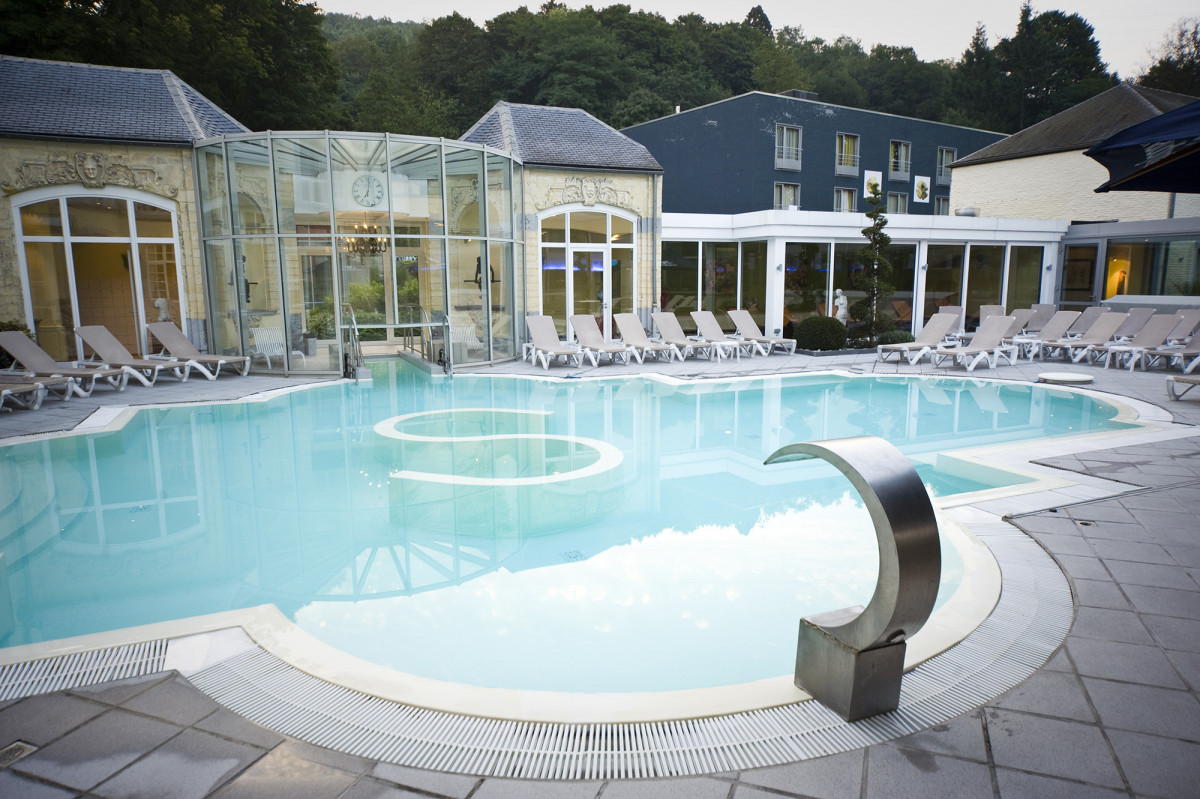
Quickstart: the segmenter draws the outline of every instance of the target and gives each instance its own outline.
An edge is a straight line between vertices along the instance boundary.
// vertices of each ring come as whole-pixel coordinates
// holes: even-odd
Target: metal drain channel
[[[776,765],[860,748],[928,728],[976,707],[1026,679],[1051,656],[1069,632],[1073,608],[1068,582],[1049,556],[1030,538],[1006,523],[970,524],[971,531],[987,544],[1002,569],[1003,589],[996,608],[980,626],[957,645],[905,675],[899,710],[850,724],[814,701],[722,716],[661,722],[572,724],[527,722],[466,716],[400,704],[320,680],[294,668],[261,649],[253,649],[194,674],[190,681],[215,700],[258,724],[299,739],[347,753],[400,765],[463,774],[531,779],[626,779],[692,775]]]
[[[0,667],[0,701],[16,699],[43,693],[89,685],[164,671],[168,640],[161,639],[131,645],[71,654]]]

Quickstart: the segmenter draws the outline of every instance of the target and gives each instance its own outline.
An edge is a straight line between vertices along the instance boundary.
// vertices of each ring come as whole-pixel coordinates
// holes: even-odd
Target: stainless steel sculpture
[[[855,606],[802,618],[797,649],[795,684],[850,722],[898,708],[906,641],[922,627],[932,611],[940,580],[941,563],[938,528],[930,498],[919,476],[904,455],[885,439],[867,436],[788,445],[775,451],[764,464],[819,458],[831,463],[847,476],[861,496],[873,522],[879,549],[879,576],[875,591],[866,608]]]

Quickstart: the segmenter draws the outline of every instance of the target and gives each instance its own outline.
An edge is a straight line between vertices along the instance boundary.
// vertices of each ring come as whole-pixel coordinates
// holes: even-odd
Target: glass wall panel
[[[604,329],[604,255],[602,251],[576,249],[571,252],[573,301],[571,314],[591,315],[596,318],[598,328]]]
[[[122,199],[99,197],[73,197],[67,199],[68,216],[71,235],[77,237],[118,237],[129,238],[131,234],[128,217],[127,202]]]
[[[542,247],[541,253],[542,295],[542,314],[553,317],[560,336],[565,335],[567,311],[566,300],[566,249],[558,247]]]
[[[74,243],[71,248],[80,325],[103,325],[132,353],[139,353],[139,325],[135,313],[130,244],[125,242],[115,243]]]
[[[1006,310],[1011,313],[1014,309],[1027,308],[1039,301],[1044,255],[1043,246],[1015,246],[1010,249],[1010,257],[1006,299]]]
[[[487,195],[488,199],[487,218],[489,236],[505,238],[512,238],[513,202],[510,166],[512,162],[507,158],[494,154],[486,154],[488,175],[487,180]]]
[[[635,300],[635,285],[633,268],[634,258],[633,249],[629,247],[612,247],[611,252],[611,275],[612,313],[624,313],[633,312]],[[618,219],[613,217],[614,226]]]
[[[446,146],[445,151],[446,190],[448,201],[448,232],[452,235],[478,236],[483,229],[483,211],[479,187],[484,184],[483,167],[483,152],[476,150],[462,149]]]
[[[928,246],[928,267],[926,272],[923,321],[927,321],[940,307],[950,305],[962,305],[963,245],[932,245]]]
[[[997,305],[1001,303],[1005,247],[1001,245],[972,245],[970,249],[967,283],[967,297],[964,323],[967,329],[973,329],[979,324],[979,310],[981,305]]]
[[[481,268],[482,259],[485,255],[482,242],[470,239],[448,239],[448,261],[450,288],[450,316],[453,363],[485,362],[488,358],[488,338],[490,332],[483,303],[483,272]]]
[[[702,287],[702,309],[714,312],[718,321],[728,333],[736,329],[724,311],[738,307],[737,295],[738,265],[738,243],[705,242],[703,246]]]
[[[885,312],[893,318],[896,329],[911,331],[914,289],[916,273],[916,252],[917,248],[915,244],[893,244],[886,249],[885,254],[892,268],[891,282],[894,288],[894,292],[887,302]]]
[[[280,304],[281,292],[281,275],[275,239],[234,239],[235,262],[241,266],[242,316],[248,336],[249,354],[269,370],[282,370],[287,368],[292,348],[288,346],[288,330],[282,315]],[[302,368],[298,357],[294,368]]]
[[[675,313],[685,331],[695,332],[695,324],[689,312],[698,309],[699,242],[663,242],[662,247],[662,260],[661,277],[662,285],[661,310]]]
[[[1098,245],[1079,245],[1067,247],[1064,259],[1062,290],[1062,302],[1064,309],[1077,309],[1095,302],[1094,288],[1096,265],[1098,257]]]
[[[158,243],[140,243],[138,247],[143,299],[143,316],[148,321],[172,321],[183,330],[185,326],[182,320],[176,259],[173,245]]]
[[[63,231],[60,200],[54,199],[23,206],[20,211],[23,236],[63,236]]]
[[[204,236],[230,235],[227,177],[225,169],[224,149],[220,146],[201,147],[197,152],[198,166],[197,182],[199,186],[201,231]]]
[[[265,141],[231,141],[227,146],[227,155],[230,161],[235,188],[232,194],[233,234],[267,234],[275,232],[274,217],[273,181],[270,171],[268,147]]]
[[[338,354],[332,246],[328,237],[286,237],[279,240],[284,266],[289,335],[293,347],[305,356],[304,360],[294,359],[292,366],[313,371],[327,371],[338,369]]]
[[[860,243],[839,243],[834,246],[833,277],[834,298],[830,298],[826,311],[827,315],[836,315],[836,308],[834,304],[836,292],[839,288],[847,298],[847,328],[852,329],[858,326],[854,306],[865,297],[865,291],[855,287],[855,281],[865,268],[858,254],[864,245]]]
[[[750,311],[759,327],[763,329],[764,319],[763,309],[766,292],[768,270],[766,261],[767,245],[766,241],[741,242],[741,289],[739,307]]]
[[[331,185],[325,138],[321,138],[273,139],[274,165],[276,173],[276,196],[278,200],[279,229],[282,234],[330,233]]]
[[[570,242],[575,243],[607,243],[608,239],[607,228],[607,215],[601,213],[579,211],[570,213]]]
[[[386,330],[379,326],[386,324],[385,310],[387,291],[384,281],[384,266],[391,263],[390,253],[384,251],[366,252],[352,250],[348,239],[341,239],[338,248],[340,287],[342,292],[341,302],[348,303],[354,312],[355,320],[360,329],[359,334],[361,341],[381,341],[386,339]],[[342,318],[342,324],[350,324],[349,318]]]
[[[385,172],[386,145],[382,139],[335,138],[330,140],[330,161],[333,174],[333,196],[335,212],[335,229],[337,233],[389,238],[387,176]]]
[[[545,218],[541,222],[541,237],[540,239],[542,243],[566,243],[566,214],[561,214]]]
[[[512,358],[516,354],[515,333],[515,322],[512,296],[514,280],[512,245],[507,243],[490,243],[488,250],[489,266],[493,277],[489,289],[491,312],[491,329],[492,359]]]
[[[446,293],[446,261],[442,239],[424,239],[419,241],[420,246],[416,256],[416,271],[418,283],[418,321],[439,325],[448,318],[448,299]],[[442,329],[421,330],[424,349],[430,359],[437,361],[440,348],[443,356],[447,355],[442,338]],[[411,269],[411,265],[398,261],[406,269]],[[401,257],[408,257],[411,253],[406,252]]]
[[[209,323],[214,343],[214,351],[219,354],[237,354],[244,351],[240,321],[238,289],[239,280],[233,257],[231,240],[205,242],[204,246],[208,295],[210,304]]]
[[[1110,240],[1107,247],[1108,260],[1104,294],[1105,299],[1122,294],[1177,296],[1200,296],[1200,239],[1127,240]]]
[[[390,145],[390,173],[392,210],[395,224],[401,226],[416,227],[418,235],[444,234],[442,202],[442,184],[439,146],[431,144],[421,144],[393,141]]]
[[[610,239],[613,244],[634,244],[634,224],[632,220],[625,219],[615,216],[610,217],[611,223],[611,234]]]
[[[75,326],[67,269],[65,247],[62,242],[25,242],[25,253],[33,315],[32,331],[38,344],[57,361],[72,361],[78,358],[73,330]]]
[[[783,337],[794,338],[794,325],[808,316],[827,315],[827,279],[829,268],[829,245],[821,243],[787,243],[785,250],[785,288],[783,322]]]
[[[170,210],[145,203],[134,203],[135,226],[137,235],[141,238],[162,238],[169,239],[173,238],[172,217]]]

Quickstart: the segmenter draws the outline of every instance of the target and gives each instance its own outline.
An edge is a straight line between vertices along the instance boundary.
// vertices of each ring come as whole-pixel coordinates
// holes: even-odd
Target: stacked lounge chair
[[[96,357],[103,366],[121,369],[147,387],[153,386],[162,370],[166,369],[182,382],[187,380],[191,369],[190,365],[173,358],[169,359],[143,359],[135,357],[106,327],[99,325],[75,327],[75,331],[94,352]]]
[[[737,328],[738,335],[743,339],[754,343],[761,354],[768,355],[777,347],[788,354],[794,354],[796,347],[795,339],[769,337],[764,335],[749,311],[744,309],[735,309],[727,312]]]
[[[1048,323],[1058,310],[1056,305],[1052,304],[1033,304],[1030,309],[1034,312],[1024,326],[1024,331],[1031,334],[1039,332],[1046,323]]]
[[[237,369],[239,374],[243,376],[249,372],[250,358],[246,356],[214,355],[201,353],[173,322],[166,321],[146,324],[148,332],[162,345],[165,352],[177,359],[184,360],[188,365],[209,380],[215,380],[220,373],[222,366]]]
[[[1017,345],[1022,353],[1031,361],[1036,357],[1044,358],[1044,351],[1047,346],[1053,344],[1066,337],[1069,330],[1080,316],[1080,311],[1056,311],[1051,319],[1044,323],[1036,335],[1018,335],[1013,337],[1013,343]]]
[[[1108,308],[1096,305],[1087,307],[1081,312],[1076,320],[1068,330],[1065,337],[1076,337],[1086,332],[1097,319],[1105,313],[1110,312]]]
[[[637,359],[639,363],[643,363],[646,355],[652,353],[657,357],[665,353],[669,359],[677,357],[681,362],[684,356],[677,345],[671,343],[650,341],[636,314],[630,313],[620,313],[613,316],[614,321],[617,325],[623,342],[629,348],[632,355]]]
[[[123,391],[127,383],[129,373],[122,369],[93,366],[61,365],[21,331],[0,331],[0,347],[7,351],[22,368],[36,377],[73,377],[69,390],[80,397],[89,397],[96,386],[97,381],[102,380],[118,391]]]
[[[623,343],[606,343],[594,317],[589,314],[573,315],[569,318],[581,351],[591,362],[593,366],[597,366],[601,356],[605,355],[609,357],[610,362],[614,363],[617,356],[622,357],[624,363],[628,364],[630,356],[630,348]]]

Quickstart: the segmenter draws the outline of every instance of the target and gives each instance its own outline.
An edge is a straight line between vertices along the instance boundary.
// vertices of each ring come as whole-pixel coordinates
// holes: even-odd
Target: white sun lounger
[[[543,315],[526,317],[526,327],[530,337],[533,348],[531,358],[540,359],[544,369],[548,370],[548,366],[551,359],[565,358],[573,362],[577,367],[582,365],[583,353],[578,347],[565,343],[560,340],[552,317]]]
[[[1103,314],[1078,338],[1063,339],[1051,346],[1054,352],[1060,353],[1078,364],[1086,358],[1093,347],[1109,343],[1118,329],[1125,321],[1128,315],[1123,313],[1108,312]]]
[[[749,341],[730,337],[722,328],[710,310],[691,311],[691,315],[696,323],[699,334],[713,345],[719,359],[727,356],[731,351],[739,361],[743,351],[748,355],[752,355],[756,345]]]
[[[890,354],[895,353],[908,360],[910,365],[915,365],[941,343],[956,325],[958,320],[957,315],[939,313],[932,316],[912,342],[877,345],[877,356],[879,361],[886,361]]]
[[[665,353],[669,360],[677,357],[681,362],[684,356],[677,345],[671,343],[650,341],[637,315],[633,313],[618,313],[613,316],[614,321],[617,325],[623,343],[629,347],[632,355],[638,360],[639,364],[644,362],[645,355],[652,353],[657,357]]]
[[[77,326],[74,330],[94,352],[97,360],[103,365],[110,368],[120,368],[147,387],[153,386],[162,370],[166,369],[182,382],[187,380],[191,369],[190,365],[176,359],[142,359],[135,356],[103,325]]]
[[[1139,363],[1145,371],[1148,362],[1147,353],[1164,344],[1168,336],[1178,323],[1177,316],[1170,314],[1158,314],[1151,317],[1131,340],[1125,343],[1108,343],[1087,347],[1088,362],[1095,362],[1103,355],[1105,369],[1115,359],[1119,365],[1126,365],[1131,372]]]
[[[74,378],[66,377],[37,377],[16,372],[0,371],[0,411],[5,410],[5,404],[29,410],[38,410],[48,393],[54,392],[63,401],[69,400]]]
[[[570,316],[570,322],[583,355],[589,358],[593,366],[597,366],[601,356],[608,355],[610,362],[614,363],[617,356],[621,357],[624,363],[628,364],[630,356],[630,348],[623,343],[606,343],[594,317],[589,314],[579,314]]]
[[[690,338],[685,335],[674,313],[662,311],[651,314],[655,324],[658,329],[661,340],[676,346],[684,357],[694,353],[702,353],[709,358],[713,358],[714,347],[707,341]]]
[[[1053,344],[1066,337],[1068,332],[1080,315],[1080,311],[1056,311],[1050,320],[1043,325],[1037,334],[1028,336],[1018,335],[1013,337],[1013,343],[1017,345],[1022,353],[1031,361],[1036,357],[1044,358],[1044,347]]]
[[[946,347],[940,346],[931,353],[931,361],[936,367],[949,358],[955,363],[960,363],[970,372],[985,360],[990,368],[996,368],[1000,357],[1008,358],[1010,364],[1015,363],[1017,356],[1017,346],[1004,343],[1004,337],[1014,322],[1013,316],[993,316],[985,318],[973,337],[970,344],[957,347]]]
[[[764,355],[768,355],[777,347],[788,354],[794,354],[797,344],[795,339],[777,338],[764,335],[749,311],[745,309],[734,309],[727,312],[737,328],[738,334],[742,339],[753,342],[757,345],[757,349]]]
[[[124,391],[129,373],[121,369],[92,366],[82,366],[77,364],[59,365],[53,358],[21,331],[0,331],[0,347],[7,351],[23,369],[37,377],[73,377],[69,390],[78,396],[86,398],[90,396],[96,385],[97,380],[103,380],[118,391]]]
[[[1169,398],[1173,400],[1177,400],[1181,398],[1193,388],[1200,384],[1200,376],[1194,375],[1172,375],[1167,377],[1166,385]],[[1177,386],[1187,386],[1183,390],[1178,392],[1175,390]]]
[[[165,321],[146,324],[148,332],[163,346],[165,352],[176,358],[186,361],[190,366],[209,380],[215,380],[220,373],[222,365],[239,370],[238,374],[245,376],[248,372],[251,358],[247,356],[214,355],[201,353],[173,322]]]

